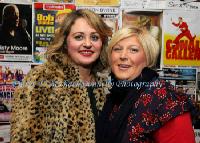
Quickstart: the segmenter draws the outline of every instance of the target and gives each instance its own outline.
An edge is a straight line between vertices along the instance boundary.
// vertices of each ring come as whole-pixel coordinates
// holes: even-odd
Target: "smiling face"
[[[95,29],[90,26],[84,18],[80,18],[75,21],[74,25],[72,25],[71,30],[68,36],[67,37],[67,51],[69,56],[71,57],[72,61],[79,66],[86,67],[91,67],[91,66],[99,57],[102,47],[102,41],[100,37],[100,36]]]
[[[111,51],[111,53],[110,62],[112,71],[115,75],[117,79],[122,80],[132,80],[139,76],[142,71],[143,68],[147,66],[146,58],[144,50],[142,46],[136,36],[130,36],[130,37],[123,39],[114,45]]]

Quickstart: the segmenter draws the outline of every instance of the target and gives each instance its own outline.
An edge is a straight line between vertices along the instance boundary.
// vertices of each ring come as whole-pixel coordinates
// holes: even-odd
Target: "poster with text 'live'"
[[[66,15],[76,9],[74,4],[53,3],[34,3],[34,15],[35,13],[34,20],[34,34],[33,39],[34,37],[33,45],[34,43],[34,62],[37,63],[43,63],[45,60],[45,53],[47,50],[47,48],[54,37],[56,31],[57,32],[58,32],[60,28],[59,28]]]

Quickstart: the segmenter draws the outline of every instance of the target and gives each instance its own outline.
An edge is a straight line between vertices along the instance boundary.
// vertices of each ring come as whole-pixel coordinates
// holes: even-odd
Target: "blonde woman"
[[[112,76],[112,87],[111,92],[108,96],[102,112],[97,122],[97,143],[175,143],[195,143],[195,138],[191,120],[190,113],[194,108],[193,103],[189,96],[182,93],[178,93],[171,84],[159,78],[157,73],[151,68],[155,65],[157,57],[159,53],[159,47],[155,38],[148,32],[138,28],[130,28],[126,27],[115,33],[110,42],[108,48],[108,55],[109,61],[112,71],[111,78]]]

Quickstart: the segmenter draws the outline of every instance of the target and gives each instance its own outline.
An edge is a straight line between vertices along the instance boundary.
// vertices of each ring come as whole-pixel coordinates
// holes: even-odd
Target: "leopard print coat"
[[[77,68],[69,62],[65,64],[61,61],[58,60],[57,62],[48,62],[42,65],[36,67],[30,71],[24,79],[23,83],[19,85],[14,94],[14,98],[12,110],[11,123],[11,142],[14,143],[95,143],[95,125],[94,116],[91,108],[90,99],[88,95],[87,88],[74,83],[81,83],[79,76],[79,72]],[[101,110],[105,101],[105,96],[108,91],[107,84],[106,86],[97,87],[93,90],[96,100],[96,106],[98,110]],[[100,83],[106,82],[108,76],[105,74],[96,74],[96,80]]]

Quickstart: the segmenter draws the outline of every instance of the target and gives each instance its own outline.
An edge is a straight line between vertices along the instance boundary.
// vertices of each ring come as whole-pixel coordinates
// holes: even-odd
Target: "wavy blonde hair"
[[[144,50],[146,56],[147,62],[146,60],[147,64],[148,67],[152,67],[156,65],[157,59],[160,52],[160,50],[158,42],[149,32],[140,28],[134,27],[124,27],[116,32],[113,36],[109,43],[107,50],[108,61],[110,62],[112,60],[110,60],[112,49],[118,42],[124,39],[132,36],[136,36],[138,39]]]
[[[104,68],[107,66],[106,57],[106,49],[108,41],[108,37],[111,37],[112,35],[112,29],[108,26],[106,24],[99,15],[90,10],[84,9],[80,9],[67,14],[58,32],[55,33],[55,36],[52,42],[49,46],[46,53],[47,55],[47,60],[50,61],[55,61],[55,56],[58,55],[68,56],[66,48],[67,48],[66,38],[69,34],[72,26],[75,22],[76,20],[80,18],[84,18],[88,23],[88,24],[96,30],[100,35],[102,42],[102,51],[101,51],[99,59],[98,58],[92,69],[94,69],[101,70],[98,68]],[[66,60],[66,58],[63,58],[63,60]]]

